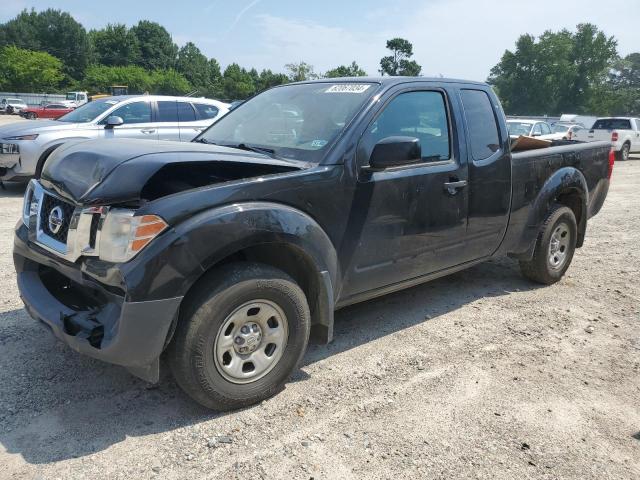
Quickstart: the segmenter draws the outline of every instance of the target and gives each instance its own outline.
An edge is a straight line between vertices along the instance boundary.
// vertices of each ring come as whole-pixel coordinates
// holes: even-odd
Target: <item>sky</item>
[[[177,2],[162,0],[110,0],[106,1],[68,0],[0,0],[0,22],[5,22],[25,8],[45,9],[54,8],[69,12],[88,29],[104,27],[107,23],[124,23],[130,26],[142,19],[155,21],[165,26],[179,46],[191,40],[208,56],[216,58],[223,67],[234,62],[248,68],[269,69],[282,73],[285,63],[304,61],[314,66],[318,73],[355,60],[368,74],[377,75],[380,58],[386,54],[385,41],[398,35],[413,43],[415,60],[423,67],[422,74],[426,76],[442,76],[484,81],[506,49],[513,49],[516,40],[523,32],[539,36],[546,30],[574,29],[578,23],[593,22],[608,35],[616,37],[621,56],[640,50],[640,0],[619,0],[610,3],[603,0],[372,0],[365,2],[338,0],[181,0]]]

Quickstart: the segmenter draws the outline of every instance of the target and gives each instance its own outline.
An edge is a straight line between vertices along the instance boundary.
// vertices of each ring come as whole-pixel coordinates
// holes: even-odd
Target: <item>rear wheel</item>
[[[216,410],[228,410],[250,405],[272,396],[280,390],[298,364],[306,349],[310,328],[310,315],[306,297],[296,282],[283,272],[270,266],[253,263],[235,263],[222,268],[205,279],[189,299],[189,304],[181,318],[169,350],[169,358],[173,374],[180,387],[198,403]]]
[[[530,261],[520,261],[521,271],[525,277],[536,282],[549,285],[555,283],[561,279],[570,265],[575,251],[577,239],[577,224],[573,211],[567,207],[559,205],[555,205],[547,217],[537,239],[533,257]]]
[[[630,154],[630,144],[628,143],[624,143],[626,144],[623,144],[622,148],[618,153],[618,160],[622,160],[624,161],[629,160]]]

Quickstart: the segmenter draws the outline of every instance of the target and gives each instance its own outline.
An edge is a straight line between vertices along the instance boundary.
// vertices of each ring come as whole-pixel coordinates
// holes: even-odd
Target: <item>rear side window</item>
[[[592,129],[597,130],[617,130],[615,129],[624,130],[631,130],[631,124],[630,120],[626,119],[602,119],[596,121],[592,128]]]
[[[500,144],[498,128],[490,99],[486,92],[479,90],[464,89],[461,95],[469,132],[469,138],[471,146],[471,152],[474,160],[482,160],[488,158],[500,148]]]
[[[178,123],[178,117],[177,102],[173,101],[157,101],[158,111],[158,117],[157,122],[163,122],[167,123],[169,122],[174,123]]]
[[[551,134],[551,130],[548,124],[544,123],[541,124],[542,133],[543,135],[547,135]]]
[[[204,104],[194,104],[195,107],[201,119],[212,119],[217,116],[219,111],[218,108],[212,105]]]
[[[181,102],[177,102],[178,114],[178,118],[180,122],[192,122],[196,120],[195,110],[190,103]]]

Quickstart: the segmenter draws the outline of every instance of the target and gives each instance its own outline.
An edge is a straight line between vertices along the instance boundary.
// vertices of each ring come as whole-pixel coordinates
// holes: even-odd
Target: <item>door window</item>
[[[182,102],[177,102],[178,116],[179,122],[192,122],[196,120],[195,110],[190,103]]]
[[[421,144],[423,161],[438,161],[450,159],[449,121],[444,96],[440,91],[414,91],[401,94],[394,98],[370,126],[364,136],[362,144],[365,148],[367,160],[377,142],[385,138],[395,136],[402,136],[418,138]]]
[[[117,116],[122,117],[124,124],[148,123],[151,122],[151,106],[149,102],[144,101],[127,104],[113,111],[109,116]],[[102,123],[106,123],[106,119],[101,122]]]
[[[550,128],[548,124],[544,123],[541,123],[542,135],[547,135],[552,133]]]
[[[537,125],[536,123],[532,131],[532,135],[534,136],[538,135],[542,135],[542,129],[541,124],[538,123]]]
[[[466,89],[461,91],[464,112],[466,117],[472,156],[474,160],[483,160],[493,155],[500,147],[498,127],[489,96],[485,91]]]
[[[157,101],[158,113],[158,117],[156,121],[166,123],[178,123],[178,117],[177,102],[173,101]]]
[[[194,104],[195,107],[199,115],[200,119],[212,119],[217,116],[219,111],[218,108],[212,105],[204,104]]]

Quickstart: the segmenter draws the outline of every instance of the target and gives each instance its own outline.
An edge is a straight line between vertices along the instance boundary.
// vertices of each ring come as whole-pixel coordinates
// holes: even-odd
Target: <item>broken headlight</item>
[[[135,216],[133,210],[119,209],[111,209],[104,220],[100,234],[99,249],[99,257],[103,260],[115,263],[123,263],[129,261],[150,243],[156,237],[168,227],[167,223],[159,216],[151,215]]]

